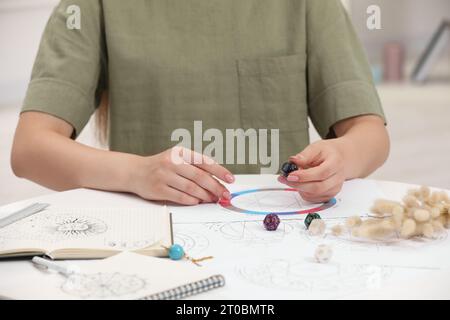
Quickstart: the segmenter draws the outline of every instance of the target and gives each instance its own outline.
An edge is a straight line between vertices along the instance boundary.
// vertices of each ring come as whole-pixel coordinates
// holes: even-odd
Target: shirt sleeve
[[[361,45],[346,11],[339,0],[307,0],[307,58],[308,104],[309,116],[322,138],[329,138],[335,136],[332,126],[342,120],[360,115],[375,114],[385,119],[381,104],[374,83],[366,54]]]
[[[74,127],[73,139],[79,135],[99,103],[101,94],[105,86],[105,69],[106,64],[101,1],[93,0],[61,0],[53,12],[45,29],[34,65],[31,78],[22,108],[22,112],[29,111],[38,111],[48,113],[64,120]]]

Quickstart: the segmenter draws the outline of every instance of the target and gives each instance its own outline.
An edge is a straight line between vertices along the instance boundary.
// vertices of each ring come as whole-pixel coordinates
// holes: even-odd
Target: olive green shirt
[[[23,111],[39,111],[51,114],[68,122],[74,127],[74,137],[78,136],[98,106],[101,92],[108,90],[110,105],[109,126],[109,146],[111,150],[147,155],[159,153],[179,143],[171,140],[171,133],[178,128],[185,128],[193,132],[194,120],[202,120],[203,131],[212,128],[220,129],[225,136],[225,129],[279,129],[279,157],[282,162],[309,144],[308,115],[323,138],[333,137],[332,125],[341,120],[364,114],[376,114],[384,117],[378,96],[373,84],[368,62],[340,0],[62,0],[53,13],[46,27],[32,73],[32,77],[23,106]],[[80,7],[80,29],[67,28],[67,20],[73,18],[72,12],[67,10],[72,4]],[[260,165],[228,165],[236,173],[259,173]]]

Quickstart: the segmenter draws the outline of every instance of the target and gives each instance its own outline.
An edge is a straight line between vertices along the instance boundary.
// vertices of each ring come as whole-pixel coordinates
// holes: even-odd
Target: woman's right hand
[[[219,179],[227,183],[234,183],[234,177],[231,172],[208,157],[180,147],[175,147],[153,156],[139,158],[139,165],[131,167],[132,173],[131,186],[132,192],[147,200],[168,201],[184,205],[195,205],[203,202],[216,202],[220,199],[229,199],[231,195],[224,185],[217,180]]]

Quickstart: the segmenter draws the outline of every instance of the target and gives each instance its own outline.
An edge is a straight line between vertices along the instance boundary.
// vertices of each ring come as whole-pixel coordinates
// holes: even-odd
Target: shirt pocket
[[[297,54],[295,55],[283,56],[255,59],[243,59],[237,61],[239,82],[239,100],[240,114],[243,127],[259,129],[259,128],[278,129],[281,131],[303,131],[307,129],[308,125],[307,117],[306,82],[306,54]]]

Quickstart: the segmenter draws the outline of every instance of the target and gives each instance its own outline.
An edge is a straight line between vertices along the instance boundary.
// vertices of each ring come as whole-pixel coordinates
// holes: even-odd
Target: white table
[[[81,208],[121,208],[143,206],[148,205],[148,202],[133,195],[81,189],[56,193],[11,204],[0,208],[0,212],[10,212],[27,204],[37,202],[43,202],[60,207]],[[394,282],[387,290],[365,290],[363,294],[359,293],[352,298],[442,298],[446,299],[450,298],[450,272],[446,270],[430,271],[416,270],[408,270],[408,277],[399,282],[407,284],[405,287]],[[18,277],[32,267],[31,262],[22,260],[14,261],[0,261],[0,288],[3,277]],[[411,185],[393,182],[377,181],[378,185],[384,193],[392,199],[400,199]],[[268,175],[242,175],[236,177],[236,183],[248,186],[259,186],[264,185],[276,178],[276,176]],[[230,291],[231,283],[224,288],[195,297],[201,299],[233,299],[237,296]],[[255,299],[255,287],[251,287],[248,292],[240,292],[239,298]],[[239,252],[236,252],[236,260],[240,260]],[[267,293],[269,298],[270,288],[266,288]],[[295,293],[288,297],[295,298]],[[264,297],[256,295],[256,297]]]

